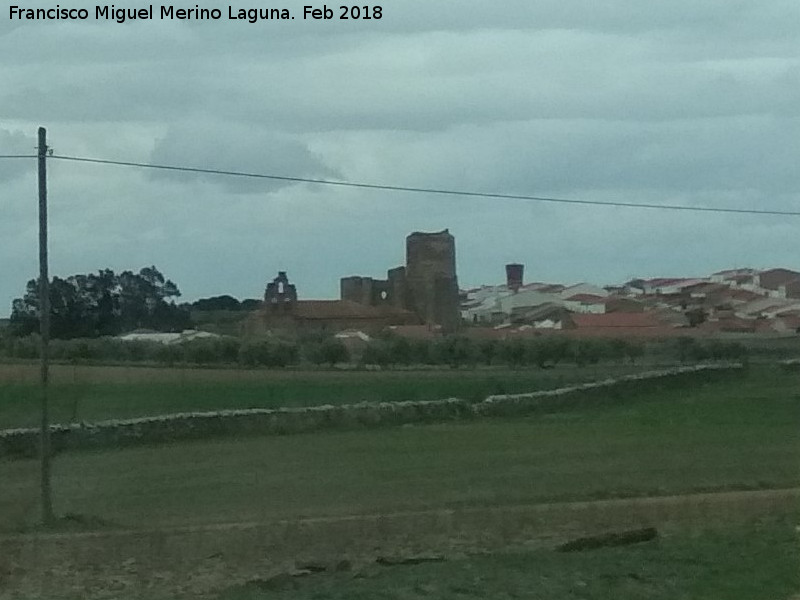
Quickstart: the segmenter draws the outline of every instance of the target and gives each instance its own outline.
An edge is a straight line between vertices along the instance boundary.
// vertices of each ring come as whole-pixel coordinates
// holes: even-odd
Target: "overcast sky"
[[[293,10],[295,21],[235,22],[10,22],[9,5],[53,6],[55,2],[0,1],[0,154],[34,153],[37,126],[45,126],[56,154],[376,183],[595,200],[800,210],[800,4],[795,0],[649,0],[503,0],[393,0],[384,6],[381,21],[303,21],[300,2],[266,4]],[[800,268],[799,218],[688,213],[429,196],[157,172],[50,160],[51,274],[61,276],[108,267],[122,271],[154,264],[178,284],[187,300],[227,293],[240,297],[261,297],[266,281],[286,269],[301,298],[336,298],[340,276],[359,274],[380,277],[404,260],[404,238],[409,232],[448,229],[455,235],[461,287],[503,281],[505,262],[524,262],[526,280],[609,283],[640,277],[698,275],[736,266]],[[0,316],[38,270],[35,161],[0,161]],[[61,7],[89,6],[84,0],[60,0]],[[144,7],[143,3],[120,1],[117,6]]]

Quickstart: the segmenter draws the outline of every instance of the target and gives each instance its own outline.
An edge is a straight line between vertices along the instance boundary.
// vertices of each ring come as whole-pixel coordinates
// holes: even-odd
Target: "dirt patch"
[[[160,530],[69,532],[22,534],[0,537],[0,598],[23,597],[65,598],[71,593],[84,598],[107,598],[110,591],[122,596],[157,598],[160,593],[179,598],[197,598],[234,585],[284,585],[286,576],[267,584],[263,581],[283,573],[293,578],[335,569],[337,564],[348,564],[357,575],[367,563],[401,564],[405,561],[443,560],[449,555],[477,553],[515,547],[555,547],[579,536],[599,535],[605,532],[651,527],[661,530],[724,528],[734,523],[780,515],[797,515],[800,489],[727,493],[554,504],[430,511],[258,523],[234,523]]]

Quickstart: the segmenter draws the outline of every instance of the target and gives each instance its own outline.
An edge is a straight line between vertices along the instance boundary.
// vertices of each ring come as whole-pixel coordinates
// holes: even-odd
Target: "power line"
[[[0,155],[0,159],[33,159],[37,158],[37,155]]]
[[[719,213],[800,217],[800,211],[792,211],[679,205],[669,204],[643,203],[562,198],[456,190],[437,188],[427,188],[308,178],[202,168],[99,159],[61,155],[53,155],[49,158],[67,161],[179,172],[271,180],[374,190],[444,195],[477,198],[530,201],[567,204],[646,209]]]

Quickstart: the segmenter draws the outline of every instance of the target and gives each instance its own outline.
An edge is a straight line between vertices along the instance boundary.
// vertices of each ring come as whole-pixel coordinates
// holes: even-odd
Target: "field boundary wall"
[[[131,419],[51,425],[51,445],[54,452],[84,449],[115,448],[147,444],[171,443],[200,439],[254,435],[281,435],[305,433],[324,430],[405,425],[473,419],[486,416],[507,417],[566,410],[586,405],[613,404],[625,401],[631,394],[673,385],[705,381],[714,376],[730,374],[744,369],[741,363],[715,363],[650,371],[555,389],[518,394],[492,395],[477,403],[455,398],[438,400],[373,403],[367,402],[339,406],[325,405],[296,408],[229,410],[172,414]],[[0,430],[0,458],[32,458],[38,455],[39,428]]]

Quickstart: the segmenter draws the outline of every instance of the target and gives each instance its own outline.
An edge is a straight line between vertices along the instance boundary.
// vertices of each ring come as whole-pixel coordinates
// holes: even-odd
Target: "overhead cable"
[[[98,159],[54,154],[50,158],[58,160],[177,172],[259,179],[363,189],[409,193],[442,195],[477,198],[541,202],[580,205],[663,210],[758,215],[787,216],[800,217],[800,211],[683,205],[578,199],[458,190],[439,188],[429,188],[300,177],[193,167]]]

